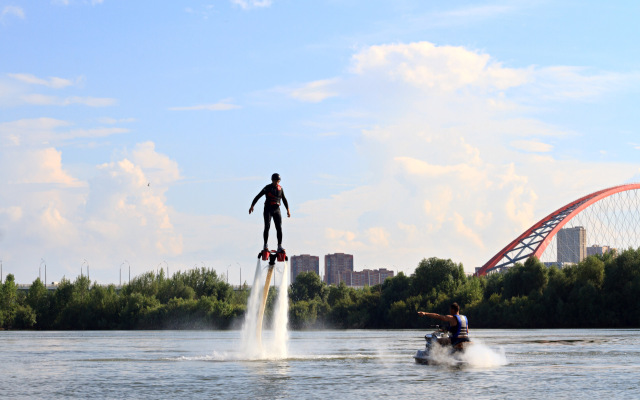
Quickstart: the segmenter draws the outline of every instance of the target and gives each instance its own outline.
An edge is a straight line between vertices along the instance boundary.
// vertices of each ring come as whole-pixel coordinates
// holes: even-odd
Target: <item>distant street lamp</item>
[[[157,267],[157,273],[159,277],[159,271],[163,268],[161,267],[162,263],[165,263],[166,267],[167,274],[167,278],[168,278],[169,272],[169,268],[168,264],[165,259],[164,261],[159,263]]]
[[[45,283],[45,287],[46,289],[47,281],[47,276],[46,261],[42,258],[41,257],[41,261],[40,265],[44,264],[45,274],[45,280],[44,285]]]
[[[87,265],[87,277],[90,281],[89,270],[89,264],[87,260],[85,259],[83,259],[83,262],[81,266],[81,277],[82,275],[82,268],[86,262]]]
[[[122,286],[121,279],[121,269],[122,265],[127,264],[129,264],[129,268],[130,270],[130,265],[128,261],[126,260],[125,260],[121,263],[120,268],[120,287]]]
[[[243,286],[242,285],[242,281],[241,276],[242,276],[241,271],[241,266],[239,262],[236,262],[236,263],[239,267],[239,287]]]
[[[39,267],[39,279],[41,279],[40,273],[42,265],[44,264],[45,270],[45,289],[46,287],[46,283],[47,279],[46,274],[46,262],[42,257],[41,260]]]

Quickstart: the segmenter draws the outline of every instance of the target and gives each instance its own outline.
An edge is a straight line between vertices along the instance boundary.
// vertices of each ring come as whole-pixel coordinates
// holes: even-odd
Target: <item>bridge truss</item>
[[[557,248],[556,234],[565,227],[583,227],[586,231],[588,245],[606,245],[613,249],[623,250],[629,247],[637,247],[640,243],[640,184],[627,184],[601,190],[580,198],[562,207],[539,221],[524,232],[494,256],[475,273],[481,275],[511,266],[518,262],[522,262],[532,256],[536,256],[543,261],[552,262],[556,260]]]

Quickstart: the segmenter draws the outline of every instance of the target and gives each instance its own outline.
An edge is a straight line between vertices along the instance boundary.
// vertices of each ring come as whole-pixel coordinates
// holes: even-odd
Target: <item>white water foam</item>
[[[273,334],[266,343],[261,334],[262,329],[258,325],[258,317],[263,297],[264,288],[263,281],[267,275],[261,265],[260,259],[258,259],[254,280],[248,303],[241,335],[242,346],[240,358],[252,360],[257,359],[283,359],[287,357],[288,349],[288,296],[289,274],[288,262],[285,261],[273,315],[272,324]],[[274,275],[278,271],[274,269]]]
[[[469,365],[469,366],[477,368],[489,368],[507,365],[508,361],[504,352],[504,349],[500,348],[498,352],[490,348],[483,343],[475,340],[471,346],[467,347],[462,355],[461,359]]]
[[[275,310],[274,314],[273,327],[274,334],[272,351],[273,349],[273,355],[279,358],[286,358],[288,354],[287,346],[289,337],[287,328],[288,324],[288,317],[289,303],[288,299],[289,273],[288,262],[285,260],[282,274],[282,278],[279,287]]]
[[[508,362],[503,350],[495,351],[478,340],[474,340],[471,345],[468,345],[462,353],[451,353],[451,347],[437,345],[433,347],[430,354],[430,358],[435,362],[435,364],[454,367],[455,366],[461,366],[473,368],[492,368],[507,365]]]
[[[260,259],[258,258],[252,287],[249,298],[245,315],[245,319],[241,333],[241,348],[246,357],[256,358],[260,357],[262,347],[257,334],[257,320],[263,292],[262,277],[262,271]]]

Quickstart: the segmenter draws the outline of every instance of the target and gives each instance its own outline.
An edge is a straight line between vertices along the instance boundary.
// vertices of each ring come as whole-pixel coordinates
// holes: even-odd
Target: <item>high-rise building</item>
[[[343,253],[325,254],[325,268],[324,281],[329,285],[333,284],[338,285],[342,277],[342,272],[353,272],[353,255]]]
[[[294,282],[297,276],[302,272],[315,272],[319,277],[319,257],[306,254],[291,256],[291,282]]]
[[[386,278],[394,276],[394,272],[383,268],[375,270],[366,269],[362,271],[346,271],[341,273],[341,280],[343,280],[347,286],[353,286],[358,287],[371,286],[383,283]]]
[[[559,265],[564,265],[564,263],[578,263],[586,257],[586,230],[581,225],[576,227],[560,229],[556,235],[557,241],[557,261]]]
[[[612,252],[615,256],[616,253],[616,249],[614,249],[609,246],[604,245],[602,246],[597,245],[594,245],[587,247],[587,258],[588,256],[597,255],[603,255],[606,253]]]

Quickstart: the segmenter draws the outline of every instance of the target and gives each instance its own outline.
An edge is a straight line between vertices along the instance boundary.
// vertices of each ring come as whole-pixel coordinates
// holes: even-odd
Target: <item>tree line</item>
[[[629,249],[616,255],[591,256],[577,264],[560,268],[555,266],[547,267],[535,258],[530,258],[523,264],[517,264],[503,273],[496,273],[483,277],[470,277],[465,274],[462,264],[436,257],[421,260],[411,276],[400,273],[381,284],[360,289],[339,285],[327,285],[313,272],[299,274],[289,288],[289,322],[292,329],[354,328],[381,329],[427,328],[436,321],[416,315],[419,309],[447,314],[450,302],[457,302],[469,319],[471,328],[585,328],[640,327],[640,250]],[[9,274],[0,289],[0,326],[6,329],[225,329],[241,327],[250,289],[245,285],[237,291],[221,279],[214,270],[202,268],[176,273],[171,278],[151,272],[137,277],[117,291],[114,285],[104,287],[90,282],[87,277],[79,277],[73,282],[63,280],[55,291],[48,291],[39,279],[35,280],[27,293],[17,290],[13,276]],[[269,293],[265,317],[269,319],[277,292],[273,287]]]
[[[49,291],[38,277],[26,293],[17,290],[13,275],[8,275],[0,290],[0,326],[4,328],[51,330],[169,329],[192,329],[207,328],[226,329],[244,313],[249,292],[247,287],[240,291],[236,291],[221,279],[214,270],[202,268],[176,273],[170,278],[165,277],[163,270],[159,274],[149,272],[137,277],[118,291],[114,284],[106,287],[91,282],[86,276],[79,277],[73,282],[66,280],[61,281],[55,291]]]

